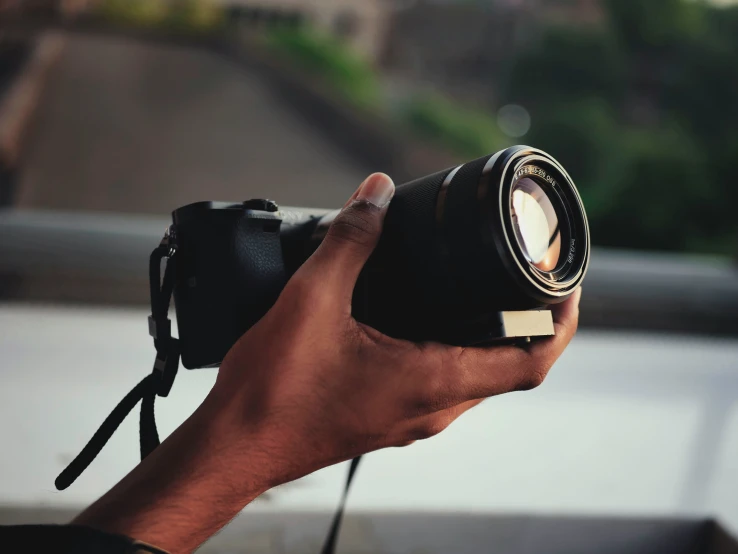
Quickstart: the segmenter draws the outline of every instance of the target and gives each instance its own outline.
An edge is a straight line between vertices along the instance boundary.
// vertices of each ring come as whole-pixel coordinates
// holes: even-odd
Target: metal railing
[[[84,303],[115,305],[145,305],[148,301],[147,266],[149,253],[158,243],[170,220],[161,217],[100,213],[0,210],[0,296],[3,300]],[[584,283],[581,324],[585,326],[645,329],[738,336],[738,267],[728,259],[673,254],[594,249],[589,273]]]

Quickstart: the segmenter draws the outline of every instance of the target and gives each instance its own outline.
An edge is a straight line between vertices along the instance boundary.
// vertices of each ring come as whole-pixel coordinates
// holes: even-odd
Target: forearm
[[[258,432],[252,437],[228,437],[227,425],[218,419],[211,403],[207,401],[149,456],[112,489],[75,519],[74,523],[128,536],[157,546],[171,552],[191,552],[232,519],[245,505],[272,486],[278,478],[275,465],[263,447],[263,442]]]

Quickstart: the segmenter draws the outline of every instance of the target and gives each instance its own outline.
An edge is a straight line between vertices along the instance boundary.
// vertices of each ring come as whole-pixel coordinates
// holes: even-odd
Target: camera
[[[415,341],[435,341],[459,346],[524,341],[554,334],[553,316],[547,308],[569,297],[583,281],[590,259],[589,227],[580,196],[567,172],[554,158],[539,149],[517,146],[398,186],[386,212],[382,234],[355,285],[352,301],[352,316],[389,336]],[[324,238],[338,211],[281,208],[270,200],[254,199],[238,203],[198,202],[178,208],[163,240],[152,252],[149,262],[152,313],[148,321],[157,354],[152,371],[124,397],[76,458],[60,474],[54,482],[60,491],[68,487],[88,466],[136,403],[141,400],[140,441],[142,460],[160,444],[154,417],[155,397],[168,397],[180,363],[189,369],[218,366],[235,342],[272,307],[291,275],[304,263]],[[180,338],[172,338],[168,311],[173,294]]]
[[[539,149],[517,146],[398,186],[386,214],[382,236],[355,286],[352,309],[355,318],[390,336],[415,341],[435,341],[460,345],[483,344],[499,339],[553,335],[552,313],[544,308],[563,301],[582,283],[591,257],[589,229],[582,201],[570,176],[554,158]],[[200,202],[175,209],[169,233],[174,280],[173,289],[183,366],[190,369],[218,365],[235,341],[268,311],[293,273],[319,245],[337,211],[282,208],[270,200],[256,199],[238,203]]]

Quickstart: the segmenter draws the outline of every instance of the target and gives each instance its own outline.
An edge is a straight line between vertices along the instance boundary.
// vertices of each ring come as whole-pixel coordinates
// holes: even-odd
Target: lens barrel
[[[382,238],[364,273],[364,284],[357,287],[355,311],[364,312],[366,321],[392,335],[419,340],[448,340],[461,327],[483,319],[492,312],[539,308],[561,302],[579,286],[586,272],[590,256],[589,228],[581,199],[571,178],[557,161],[543,151],[525,146],[517,146],[399,186],[387,212]]]

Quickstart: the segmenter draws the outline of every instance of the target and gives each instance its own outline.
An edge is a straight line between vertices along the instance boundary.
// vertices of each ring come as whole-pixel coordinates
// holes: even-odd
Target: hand
[[[120,483],[75,521],[80,523],[124,534],[176,552],[193,550],[228,521],[251,500],[271,487],[300,477],[321,468],[380,448],[405,445],[440,433],[459,416],[489,396],[537,387],[573,336],[577,327],[579,292],[554,309],[556,336],[535,342],[525,349],[512,346],[465,348],[431,343],[419,344],[393,339],[352,319],[351,296],[358,276],[379,238],[386,209],[395,187],[384,174],[371,175],[344,206],[316,253],[292,276],[273,308],[235,344],[222,363],[215,386],[197,412]]]
[[[232,426],[226,434],[235,440],[247,430],[260,429],[269,438],[274,484],[290,480],[331,464],[383,447],[405,445],[440,433],[460,415],[489,396],[537,387],[573,336],[577,324],[578,294],[555,310],[556,336],[530,345],[527,349],[511,346],[464,348],[431,343],[419,344],[392,339],[356,321],[351,314],[351,298],[357,278],[380,236],[384,214],[394,188],[389,178],[381,173],[370,176],[339,214],[318,250],[294,275],[269,313],[236,343],[224,361],[212,394]]]

